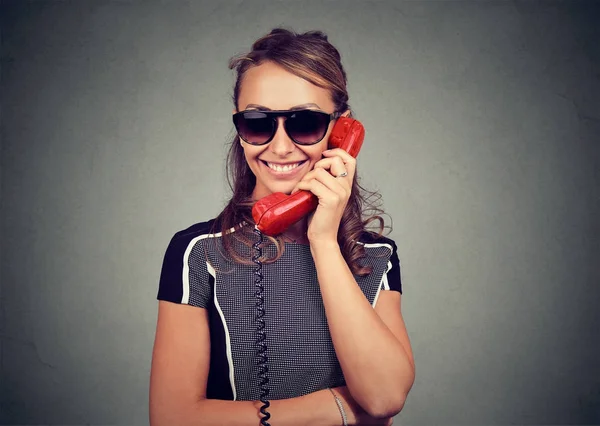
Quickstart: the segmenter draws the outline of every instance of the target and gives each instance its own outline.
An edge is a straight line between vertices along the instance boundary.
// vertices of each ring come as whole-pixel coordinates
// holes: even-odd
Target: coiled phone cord
[[[266,345],[265,322],[263,318],[265,316],[264,301],[264,287],[262,283],[262,264],[260,260],[262,253],[263,234],[255,224],[254,233],[258,234],[258,241],[253,244],[254,252],[252,259],[257,265],[256,269],[254,270],[256,291],[255,292],[258,313],[256,318],[257,322],[257,332],[258,336],[256,342],[258,348],[257,352],[259,369],[260,389],[260,401],[264,404],[260,407],[260,411],[263,416],[260,422],[262,426],[270,426],[269,420],[272,415],[266,411],[270,406],[270,402],[266,399],[269,395],[269,388],[267,387],[269,380],[267,375],[268,371],[267,363],[268,359],[266,353],[267,349]]]

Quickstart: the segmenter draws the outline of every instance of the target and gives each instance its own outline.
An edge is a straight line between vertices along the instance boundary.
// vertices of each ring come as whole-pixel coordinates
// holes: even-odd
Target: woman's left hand
[[[318,241],[332,241],[337,242],[337,236],[340,223],[351,193],[354,176],[356,169],[356,159],[342,149],[337,148],[323,151],[324,158],[315,163],[314,169],[307,173],[299,183],[292,189],[292,194],[300,190],[308,190],[318,197],[318,205],[315,211],[308,216],[308,228],[307,237],[311,243]],[[347,176],[339,176],[346,172]]]

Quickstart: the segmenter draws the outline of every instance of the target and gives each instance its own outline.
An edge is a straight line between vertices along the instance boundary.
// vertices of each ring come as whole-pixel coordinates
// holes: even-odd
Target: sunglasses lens
[[[313,144],[321,140],[324,136],[327,130],[330,121],[328,115],[324,113],[315,111],[299,111],[285,121],[285,126],[289,136],[300,144]]]
[[[251,144],[263,144],[272,137],[275,122],[264,113],[256,111],[249,111],[234,115],[234,123],[238,132],[238,133],[243,140]]]

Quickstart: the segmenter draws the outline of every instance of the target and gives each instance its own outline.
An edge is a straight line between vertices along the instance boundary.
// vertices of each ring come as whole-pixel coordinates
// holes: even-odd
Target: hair
[[[338,50],[329,42],[326,34],[320,31],[309,31],[301,34],[282,28],[275,28],[268,34],[255,41],[250,52],[232,57],[229,62],[229,69],[235,69],[237,75],[233,92],[232,100],[237,111],[239,97],[245,73],[249,69],[268,61],[276,64],[319,87],[329,90],[336,112],[343,112],[351,108],[348,103],[347,79]],[[237,262],[248,265],[255,264],[248,256],[236,252],[233,246],[233,240],[240,241],[246,247],[251,247],[255,239],[252,234],[255,224],[251,211],[253,204],[252,193],[256,183],[256,178],[246,161],[237,132],[230,145],[226,161],[226,176],[232,195],[225,207],[213,223],[212,233],[216,232],[219,225],[224,249],[229,257]],[[358,262],[366,256],[364,245],[357,243],[365,233],[378,237],[382,236],[385,221],[378,214],[385,213],[374,203],[382,198],[378,192],[367,191],[359,183],[358,172],[354,173],[351,194],[340,222],[337,239],[343,256],[353,274],[364,276],[373,272],[370,265],[363,266]],[[274,237],[267,236],[267,244],[272,243],[276,245],[277,251],[273,259],[260,259],[266,263],[274,262],[281,257],[285,249],[283,237],[279,235]],[[375,220],[379,221],[379,231],[375,232],[368,230],[366,226]],[[362,219],[369,212],[374,214]]]

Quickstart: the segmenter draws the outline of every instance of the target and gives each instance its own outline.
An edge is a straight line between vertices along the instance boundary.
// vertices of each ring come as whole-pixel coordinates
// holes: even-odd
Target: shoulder
[[[186,243],[195,242],[208,238],[220,238],[222,234],[222,221],[220,217],[216,217],[205,221],[195,223],[187,227],[176,232],[175,233],[172,238],[171,243],[175,243],[179,245]]]
[[[372,259],[373,264],[380,265],[385,262],[384,271],[385,273],[382,280],[382,290],[394,290],[402,293],[402,285],[400,269],[400,262],[396,242],[392,239],[388,237],[382,236],[364,230],[360,241],[365,247],[368,259]]]
[[[219,237],[221,234],[220,223],[217,217],[209,220],[195,223],[177,231],[172,236],[165,252],[165,264],[180,265],[182,259],[186,260],[193,248],[203,246],[203,241],[212,237]]]
[[[220,223],[217,217],[209,220],[195,223],[187,227],[176,232],[173,237],[174,240],[190,240],[196,237],[204,235],[208,235],[220,232]]]
[[[397,247],[395,241],[391,238],[368,231],[364,230],[361,236],[358,243],[364,245],[366,249],[375,249],[383,247],[389,250],[390,255],[397,251]]]
[[[216,228],[215,218],[210,220],[196,223],[176,232],[171,239],[164,254],[159,283],[158,299],[178,303],[188,304],[200,307],[207,307],[210,299],[210,280],[208,268],[205,262],[199,261],[200,257],[201,241],[211,236]]]

